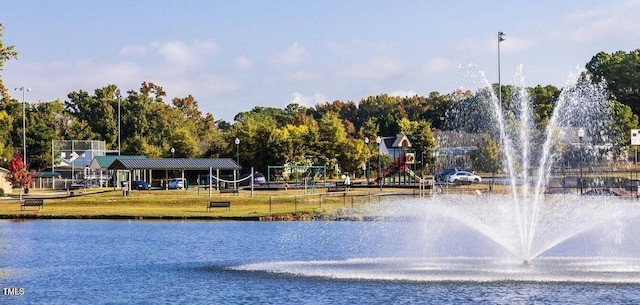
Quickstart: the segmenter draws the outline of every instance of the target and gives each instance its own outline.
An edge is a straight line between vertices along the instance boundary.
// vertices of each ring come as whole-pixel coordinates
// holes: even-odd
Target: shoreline
[[[310,194],[304,190],[272,191],[265,191],[254,193],[244,190],[234,195],[221,194],[205,195],[195,190],[174,191],[168,190],[133,191],[126,197],[118,190],[97,190],[71,194],[56,192],[33,192],[23,197],[29,199],[44,199],[42,210],[36,207],[27,207],[22,211],[18,196],[4,197],[0,200],[0,220],[33,220],[40,219],[53,220],[57,219],[84,220],[142,220],[245,221],[359,221],[376,219],[375,215],[367,215],[366,210],[361,210],[369,205],[387,201],[386,198],[407,196],[411,197],[422,196],[417,190],[384,188],[384,190],[362,189],[343,192],[318,192]],[[230,210],[219,209],[208,211],[207,206],[212,201],[222,201],[230,203]],[[470,193],[474,192],[472,188],[465,189]]]

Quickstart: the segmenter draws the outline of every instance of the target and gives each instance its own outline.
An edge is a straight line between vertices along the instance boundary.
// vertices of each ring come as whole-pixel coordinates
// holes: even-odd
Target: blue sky
[[[167,93],[167,101],[192,94],[203,112],[213,114],[216,119],[231,121],[238,112],[251,110],[254,106],[284,107],[293,102],[308,106],[335,100],[358,102],[362,98],[383,93],[395,95],[427,95],[434,90],[446,94],[465,86],[460,68],[472,65],[483,71],[490,83],[497,83],[497,31],[505,31],[507,40],[500,44],[502,84],[510,84],[518,67],[522,65],[525,85],[554,85],[562,88],[570,73],[583,66],[598,52],[630,51],[640,48],[640,0],[442,1],[347,1],[205,1],[121,0],[99,1],[74,0],[60,1],[10,0],[4,2],[0,11],[0,22],[4,27],[4,45],[14,45],[20,57],[6,63],[1,75],[8,88],[24,86],[33,89],[24,96],[27,102],[65,100],[69,92],[81,90],[90,91],[111,84],[117,85],[122,91],[138,90],[142,82],[152,82],[163,87]]]

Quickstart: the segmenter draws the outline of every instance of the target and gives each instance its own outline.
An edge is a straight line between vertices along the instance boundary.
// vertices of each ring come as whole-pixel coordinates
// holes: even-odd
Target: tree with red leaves
[[[11,183],[13,188],[20,188],[20,200],[22,200],[23,189],[29,187],[34,181],[32,173],[28,171],[29,164],[23,163],[21,154],[17,153],[12,159],[8,166],[9,174],[4,178]]]

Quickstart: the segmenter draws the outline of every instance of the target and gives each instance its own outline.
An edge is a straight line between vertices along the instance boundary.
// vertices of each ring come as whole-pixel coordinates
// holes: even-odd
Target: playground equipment
[[[267,184],[270,185],[272,177],[272,169],[276,184],[280,182],[280,178],[285,175],[289,177],[295,185],[297,187],[301,185],[315,187],[318,176],[322,179],[323,186],[326,186],[327,169],[325,165],[318,166],[296,165],[273,166],[269,165],[267,172]]]
[[[412,185],[415,183],[426,186],[430,184],[430,181],[417,175],[413,169],[410,168],[416,164],[412,162],[407,162],[406,153],[402,153],[395,158],[392,163],[382,169],[378,169],[378,177],[369,184],[378,185],[398,185],[402,186],[407,185]],[[407,155],[413,156],[413,154],[409,154]]]

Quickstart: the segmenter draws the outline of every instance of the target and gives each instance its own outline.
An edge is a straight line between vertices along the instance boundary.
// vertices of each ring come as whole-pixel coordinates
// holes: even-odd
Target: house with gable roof
[[[394,137],[381,137],[382,141],[381,141],[379,149],[379,153],[389,155],[395,158],[399,157],[401,155],[407,151],[412,146],[410,141],[406,135],[398,134]]]

